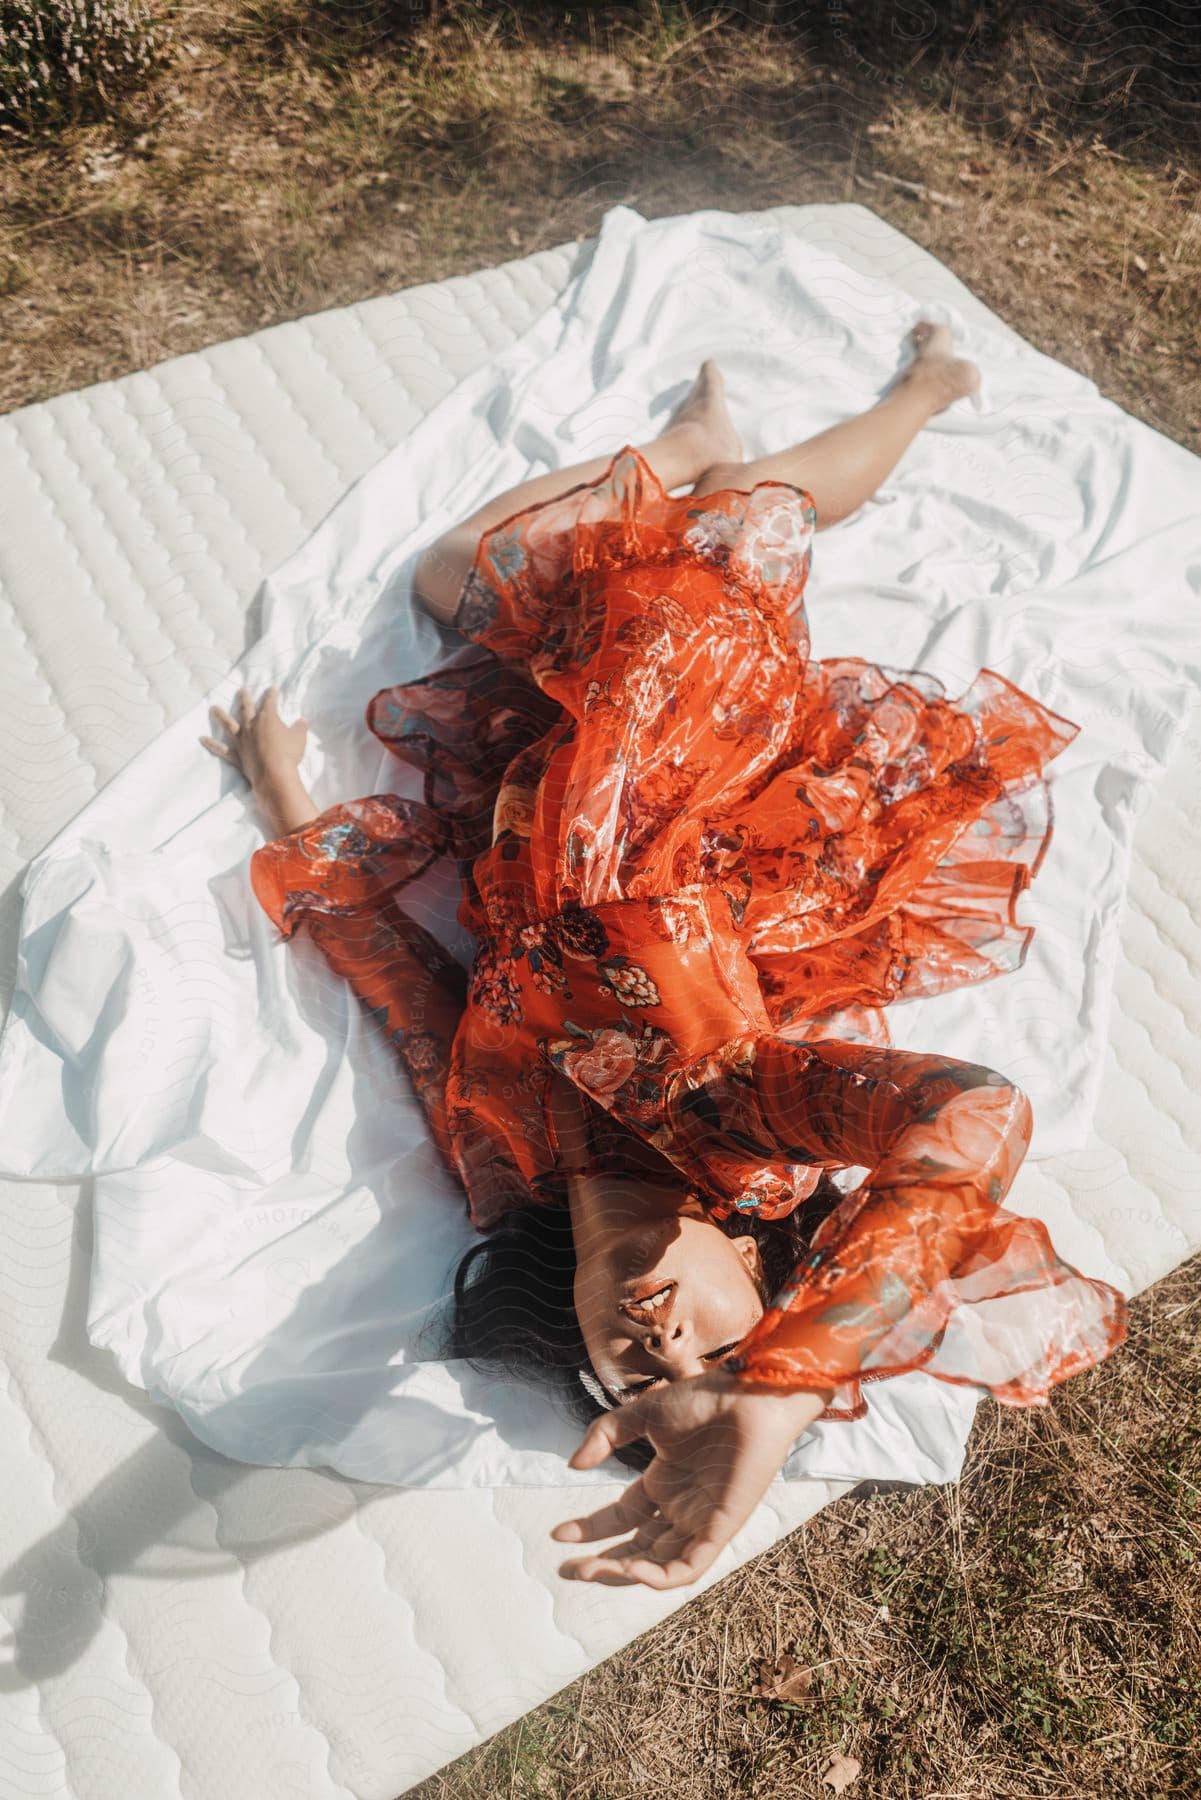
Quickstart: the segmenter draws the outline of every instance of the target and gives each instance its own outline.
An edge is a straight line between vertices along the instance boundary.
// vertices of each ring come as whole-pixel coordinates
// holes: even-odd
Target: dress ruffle
[[[1043,1227],[999,1207],[1029,1141],[1026,1097],[996,1072],[891,1050],[884,1009],[895,1002],[993,978],[1022,966],[1032,934],[1015,909],[1050,845],[1054,818],[1044,769],[1080,729],[988,668],[956,699],[933,677],[852,658],[811,659],[803,596],[817,515],[809,495],[785,482],[672,498],[637,449],[624,447],[600,478],[517,513],[482,534],[455,620],[473,646],[435,675],[378,692],[367,711],[374,734],[426,774],[424,805],[384,795],[346,804],[255,854],[255,890],[284,932],[310,917],[330,955],[377,1008],[385,976],[371,919],[398,917],[397,894],[439,852],[455,856],[464,885],[459,917],[481,943],[463,1001],[436,944],[422,985],[420,940],[406,940],[385,1013],[399,1050],[423,1070],[426,1111],[482,1229],[516,1206],[567,1198],[547,1102],[554,1070],[569,1077],[594,1109],[598,1154],[617,1161],[634,1138],[703,1194],[715,1218],[793,1212],[827,1169],[862,1164],[872,1172],[814,1237],[816,1256],[775,1299],[731,1365],[745,1380],[838,1385],[829,1417],[861,1417],[859,1383],[918,1366],[1017,1404],[1042,1404],[1052,1383],[1099,1359],[1125,1335],[1123,1296],[1060,1262]],[[993,1162],[945,1159],[949,1144],[984,1139],[1007,1116]],[[920,1119],[913,1106],[939,1082],[943,1112]],[[355,980],[356,946],[372,941],[367,980]],[[415,982],[423,1000],[419,1031],[405,1023]]]

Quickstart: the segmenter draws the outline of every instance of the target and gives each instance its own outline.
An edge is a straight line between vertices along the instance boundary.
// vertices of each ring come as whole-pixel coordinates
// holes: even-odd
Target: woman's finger
[[[278,717],[278,685],[272,684],[266,690],[263,697],[262,706],[263,710]]]
[[[252,721],[254,714],[254,703],[248,687],[242,686],[239,692],[239,704],[243,723],[247,724]]]
[[[626,1573],[633,1579],[658,1590],[667,1590],[687,1585],[697,1580],[714,1562],[722,1546],[705,1541],[682,1556],[662,1562],[653,1559],[637,1558],[630,1561],[626,1567]]]
[[[615,1449],[644,1435],[643,1412],[636,1400],[620,1408],[605,1413],[593,1421],[581,1442],[568,1460],[569,1467],[580,1469],[593,1467],[606,1459]]]
[[[714,1560],[721,1547],[720,1541],[711,1545],[677,1530],[666,1521],[649,1521],[626,1543],[566,1565],[559,1572],[574,1579],[600,1581],[607,1585],[627,1585],[639,1583],[657,1588],[681,1586],[699,1577]]]
[[[641,1480],[636,1480],[619,1499],[600,1508],[591,1515],[562,1521],[552,1529],[551,1536],[562,1542],[579,1542],[612,1537],[631,1529],[640,1523],[653,1518],[658,1509],[655,1502],[646,1492]]]
[[[567,1578],[588,1580],[602,1579],[611,1584],[629,1579],[628,1570],[633,1562],[662,1562],[679,1548],[679,1535],[668,1520],[653,1518],[643,1522],[632,1537],[608,1550],[581,1557],[561,1566],[559,1572]],[[670,1542],[670,1548],[665,1552],[661,1546]]]
[[[681,1543],[668,1540],[657,1543],[649,1555],[635,1554],[621,1561],[622,1570],[631,1579],[660,1590],[684,1586],[696,1580],[711,1567],[727,1540],[699,1534]]]
[[[605,1413],[593,1420],[583,1440],[569,1459],[569,1466],[575,1468],[591,1467],[602,1461],[616,1449],[648,1435],[648,1426],[658,1415],[659,1395],[653,1390]]]
[[[604,1418],[595,1420],[589,1427],[580,1443],[568,1460],[568,1466],[575,1468],[589,1468],[606,1459],[612,1453],[614,1432],[607,1428],[612,1414],[606,1414]]]
[[[234,759],[228,747],[202,734],[198,741],[208,750],[223,760],[232,763]]]
[[[233,736],[237,735],[239,728],[237,723],[228,712],[219,706],[213,704],[210,708],[211,713],[222,726],[226,730]]]

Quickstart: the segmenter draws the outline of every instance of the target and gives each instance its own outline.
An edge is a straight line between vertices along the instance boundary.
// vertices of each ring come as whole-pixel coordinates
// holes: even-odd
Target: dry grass
[[[606,207],[624,199],[651,217],[704,205],[740,209],[814,200],[862,200],[932,250],[1040,347],[1080,368],[1131,410],[1185,442],[1201,431],[1194,326],[1201,294],[1201,162],[1163,140],[1163,131],[1096,107],[1030,108],[1031,79],[1051,52],[1046,34],[995,50],[995,68],[971,38],[940,63],[932,46],[906,39],[906,78],[841,38],[824,48],[803,31],[749,25],[720,12],[689,17],[664,1],[609,16],[584,7],[550,30],[546,9],[443,5],[444,22],[381,37],[382,0],[322,9],[310,0],[232,0],[216,9],[178,0],[172,64],[111,120],[5,155],[0,173],[0,407],[18,406],[264,325],[594,233]],[[894,183],[925,183],[924,196]]]
[[[391,38],[381,32],[385,1],[235,0],[209,8],[179,0],[172,63],[111,121],[7,153],[0,171],[0,405],[18,406],[273,322],[593,234],[607,206],[626,200],[647,215],[821,200],[861,200],[935,253],[1038,347],[1090,375],[1121,406],[1200,450],[1201,157],[1186,106],[1165,121],[1146,101],[1146,58],[1125,75],[1110,32],[1099,35],[1098,74],[1049,27],[1020,17],[1003,34],[987,8],[948,35],[911,36],[928,9],[911,8],[876,36],[832,8],[781,29],[781,9],[747,4],[737,16],[650,1],[613,15],[594,7],[474,7],[447,0]],[[1201,1688],[1198,1587],[1201,1269],[1181,1270],[1135,1303],[1130,1341],[1108,1364],[1060,1388],[1046,1413],[983,1407],[958,1486],[846,1499],[417,1792],[425,1800],[541,1796],[578,1800],[830,1795],[821,1775],[836,1748],[863,1765],[848,1793],[909,1800],[1200,1796]],[[811,1697],[794,1705],[752,1696],[752,1683],[785,1652],[812,1673]]]

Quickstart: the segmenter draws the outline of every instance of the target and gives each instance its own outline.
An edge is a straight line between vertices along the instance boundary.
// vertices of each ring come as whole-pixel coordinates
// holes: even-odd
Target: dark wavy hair
[[[574,1307],[575,1252],[569,1206],[541,1201],[510,1211],[464,1254],[455,1273],[446,1354],[483,1371],[501,1368],[513,1376],[540,1381],[564,1401],[569,1415],[585,1426],[605,1411],[579,1381],[578,1371],[590,1363]],[[752,1235],[757,1242],[764,1273],[756,1282],[765,1308],[809,1246],[813,1233],[844,1196],[829,1175],[823,1172],[816,1189],[791,1215],[771,1221],[737,1213],[714,1225],[731,1237]],[[614,1456],[627,1466],[642,1471],[652,1459],[652,1447],[643,1439],[617,1449]]]

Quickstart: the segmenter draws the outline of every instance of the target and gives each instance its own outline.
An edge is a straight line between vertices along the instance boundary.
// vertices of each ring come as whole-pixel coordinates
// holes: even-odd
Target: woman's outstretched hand
[[[201,737],[200,742],[215,755],[237,768],[253,789],[288,772],[295,773],[302,758],[307,734],[307,722],[301,719],[287,725],[278,712],[278,687],[269,686],[256,706],[248,688],[240,688],[237,703],[239,714],[237,719],[220,707],[212,706],[212,713],[226,732],[226,742],[222,743],[210,737]]]
[[[286,724],[278,712],[278,688],[270,685],[256,705],[247,687],[240,688],[237,704],[239,719],[215,705],[210,710],[227,735],[224,743],[205,735],[199,742],[214,755],[237,769],[246,779],[275,832],[289,831],[317,816],[318,811],[297,773],[307,739],[308,723],[302,719]]]
[[[595,1420],[570,1460],[570,1467],[597,1467],[616,1447],[640,1438],[649,1439],[656,1453],[653,1461],[617,1501],[586,1517],[562,1521],[550,1533],[558,1542],[587,1542],[631,1533],[621,1545],[562,1564],[559,1572],[568,1577],[619,1584],[637,1582],[664,1589],[687,1585],[704,1573],[754,1510],[800,1434],[828,1405],[832,1392],[786,1392],[750,1387],[730,1374],[716,1372],[654,1388]]]

